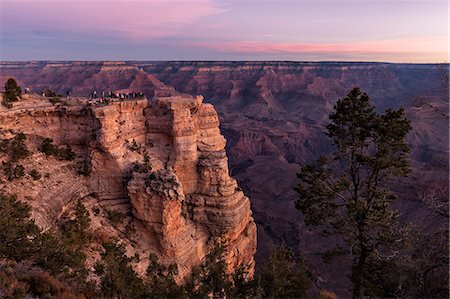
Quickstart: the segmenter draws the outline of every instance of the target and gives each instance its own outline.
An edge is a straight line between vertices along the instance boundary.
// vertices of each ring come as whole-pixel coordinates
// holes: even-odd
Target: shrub
[[[30,257],[36,250],[35,241],[38,237],[40,233],[40,230],[31,217],[31,209],[29,205],[19,201],[15,195],[0,194],[0,258],[6,258],[12,260],[19,261]]]
[[[90,163],[87,161],[85,159],[79,167],[78,170],[78,175],[85,176],[85,177],[89,177],[91,173],[92,168],[91,167]]]
[[[32,169],[29,173],[30,175],[35,181],[40,179],[41,177],[41,175],[39,171],[35,169]]]
[[[133,151],[139,152],[141,147],[141,146],[138,142],[137,143],[135,139],[133,139],[131,145],[130,144],[130,149]]]
[[[56,96],[48,98],[48,101],[52,104],[54,105],[62,101],[60,99],[58,96]]]
[[[14,177],[17,178],[23,177],[25,174],[24,167],[20,164],[19,164],[14,167]]]
[[[9,181],[13,181],[14,179],[22,177],[25,175],[24,168],[23,166],[19,164],[17,165],[13,163],[10,161],[7,162],[3,161],[2,164],[2,168],[4,172],[5,175]]]
[[[46,138],[42,143],[41,149],[40,150],[45,154],[48,156],[52,155],[56,157],[60,160],[65,160],[69,161],[73,160],[77,156],[76,155],[72,150],[70,145],[66,145],[66,147],[64,148],[60,148],[57,146],[53,144],[53,140],[49,138]]]
[[[108,219],[115,225],[116,225],[122,222],[125,217],[126,216],[122,213],[117,211],[112,211],[108,212]]]
[[[120,298],[142,298],[147,297],[145,285],[143,281],[136,273],[130,265],[132,259],[126,256],[124,246],[114,241],[111,241],[103,244],[105,251],[101,254],[102,258],[95,266],[96,273],[100,276],[100,287],[102,292],[102,296],[109,298],[113,297]]]
[[[20,97],[21,99],[21,89],[13,78],[9,78],[5,84],[5,88],[4,86],[5,91],[2,103],[5,107],[10,108],[12,107],[12,102],[16,102]]]
[[[64,148],[62,148],[58,149],[58,157],[60,160],[73,161],[76,156],[76,155],[72,150],[69,144]]]
[[[49,138],[45,138],[43,142],[42,143],[41,151],[48,156],[52,155],[56,155],[57,153],[57,149],[55,145],[53,144],[53,140]]]

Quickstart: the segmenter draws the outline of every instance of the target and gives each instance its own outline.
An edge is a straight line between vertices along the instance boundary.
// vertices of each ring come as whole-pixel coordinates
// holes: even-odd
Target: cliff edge
[[[229,174],[228,161],[225,150],[226,139],[220,133],[218,115],[212,105],[203,103],[203,97],[180,96],[157,98],[150,101],[145,98],[105,102],[91,100],[84,98],[74,98],[66,102],[50,104],[45,98],[35,95],[26,95],[11,109],[0,108],[0,134],[2,139],[9,139],[19,133],[25,133],[31,154],[21,162],[27,171],[34,169],[43,174],[41,179],[35,180],[27,174],[8,183],[2,172],[0,176],[0,189],[4,192],[17,194],[18,198],[29,203],[37,224],[45,229],[51,228],[80,199],[88,209],[92,220],[91,227],[98,242],[114,238],[126,245],[128,256],[138,254],[140,260],[134,265],[139,274],[145,272],[150,254],[156,254],[162,263],[177,265],[179,282],[188,275],[193,267],[199,265],[219,237],[227,243],[227,261],[230,271],[240,265],[246,266],[253,273],[256,245],[256,226],[252,217],[249,200]],[[51,138],[56,146],[70,146],[76,155],[74,161],[64,161],[40,152],[43,141],[47,138]],[[90,256],[92,266],[99,254]],[[0,155],[0,160],[4,161],[6,157]]]

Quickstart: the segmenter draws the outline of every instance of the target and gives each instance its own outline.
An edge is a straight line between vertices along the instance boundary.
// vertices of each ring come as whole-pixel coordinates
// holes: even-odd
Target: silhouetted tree
[[[132,259],[126,256],[124,246],[113,241],[102,244],[105,250],[101,255],[102,258],[100,262],[95,265],[96,272],[100,277],[100,287],[102,296],[108,297],[127,298],[142,298],[147,297],[144,281],[135,273],[130,264]]]
[[[397,110],[387,109],[383,114],[377,113],[367,94],[362,92],[356,87],[344,98],[338,100],[330,117],[330,122],[327,126],[327,133],[336,148],[332,156],[322,157],[314,164],[303,166],[298,174],[301,183],[295,188],[299,197],[295,205],[305,216],[305,224],[323,227],[323,235],[339,236],[343,242],[337,244],[334,253],[350,253],[353,258],[351,278],[353,286],[353,297],[358,298],[377,294],[368,294],[368,273],[367,269],[369,261],[386,261],[398,252],[396,247],[408,231],[405,227],[401,228],[397,220],[397,212],[389,207],[398,197],[389,189],[388,182],[398,176],[405,176],[409,171],[409,164],[407,158],[408,148],[405,142],[405,137],[411,128],[410,121],[405,118],[403,107]]]
[[[260,275],[260,285],[263,291],[263,298],[308,298],[307,291],[309,290],[311,282],[306,275],[304,266],[301,260],[295,256],[294,252],[283,245],[281,245],[277,250],[273,251],[269,259],[262,268]]]
[[[17,200],[17,196],[13,195],[0,194],[0,258],[4,258],[12,260],[19,261],[32,257],[32,256],[36,250],[34,244],[35,240],[39,237],[40,230],[31,217],[31,209],[28,205]]]
[[[177,273],[177,266],[174,264],[168,266],[162,265],[158,262],[158,259],[155,255],[151,254],[149,258],[150,262],[147,271],[147,276],[146,283],[148,291],[148,296],[151,298],[180,298],[184,296],[183,288],[176,283],[174,277]]]
[[[12,102],[16,102],[20,97],[21,99],[21,89],[18,85],[14,78],[9,78],[5,84],[4,89],[5,87],[5,91],[2,103],[5,107],[10,108],[12,107]]]
[[[210,295],[214,298],[225,298],[226,294],[230,291],[231,285],[231,280],[230,276],[227,272],[227,267],[225,259],[225,252],[226,246],[224,241],[218,241],[212,249],[206,256],[201,266],[193,270],[191,276],[190,281],[187,282],[186,286],[190,297],[208,298]]]

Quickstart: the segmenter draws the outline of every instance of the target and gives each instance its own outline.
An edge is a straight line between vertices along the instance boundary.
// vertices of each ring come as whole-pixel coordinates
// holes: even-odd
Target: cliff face
[[[4,191],[18,194],[20,199],[28,201],[33,208],[33,215],[39,225],[45,228],[50,227],[71,207],[76,200],[81,199],[91,212],[93,229],[100,240],[115,237],[125,242],[129,255],[138,253],[141,259],[134,267],[142,273],[146,270],[148,253],[155,253],[163,263],[177,263],[180,280],[187,275],[193,267],[199,264],[219,237],[228,243],[227,260],[230,270],[241,264],[253,271],[256,248],[256,226],[251,215],[249,200],[230,176],[225,148],[226,140],[220,133],[218,116],[212,104],[204,104],[202,97],[179,96],[175,97],[157,98],[150,104],[147,99],[141,99],[111,102],[107,105],[90,105],[86,99],[73,99],[69,105],[52,105],[42,98],[35,96],[26,96],[25,100],[16,104],[13,109],[0,111],[0,119],[2,138],[8,138],[18,131],[28,135],[28,146],[34,154],[21,163],[30,169],[34,168],[44,174],[42,180],[34,181],[26,176],[7,184],[1,183]],[[74,162],[63,162],[37,151],[44,138],[52,138],[57,145],[70,145],[77,155]],[[77,173],[81,166],[89,166],[90,176],[82,176]],[[120,223],[112,223],[111,218],[115,214],[121,214]]]

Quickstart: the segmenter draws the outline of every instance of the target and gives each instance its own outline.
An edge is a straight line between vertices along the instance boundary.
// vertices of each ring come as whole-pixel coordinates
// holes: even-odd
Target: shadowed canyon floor
[[[414,129],[408,137],[413,172],[406,179],[392,183],[403,199],[398,204],[403,220],[412,220],[426,232],[448,224],[444,218],[430,217],[430,210],[421,202],[426,196],[442,192],[447,197],[448,191],[448,87],[444,85],[440,77],[442,70],[448,71],[448,65],[365,63],[305,63],[283,62],[19,62],[2,62],[0,66],[0,80],[2,85],[11,76],[16,78],[21,86],[28,87],[35,93],[48,87],[58,93],[86,96],[94,90],[98,93],[111,91],[120,92],[143,92],[150,98],[180,94],[201,95],[205,97],[205,101],[214,104],[219,114],[221,129],[227,140],[227,152],[232,174],[250,198],[255,220],[258,227],[258,246],[256,262],[267,256],[269,250],[282,241],[304,253],[328,288],[338,291],[348,288],[344,280],[337,279],[346,270],[336,265],[332,268],[323,266],[315,252],[330,240],[322,240],[315,232],[304,226],[300,213],[295,210],[293,203],[296,197],[292,188],[296,183],[296,173],[301,165],[330,150],[329,142],[323,131],[328,115],[337,99],[345,96],[350,89],[356,86],[367,92],[379,110],[404,106]]]

